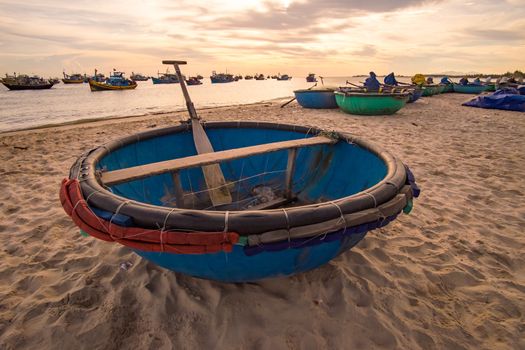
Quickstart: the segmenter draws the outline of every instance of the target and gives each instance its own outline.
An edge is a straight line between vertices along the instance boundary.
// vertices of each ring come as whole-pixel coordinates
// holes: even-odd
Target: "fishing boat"
[[[236,75],[235,77],[235,81],[242,80],[243,78],[243,76],[241,75]]]
[[[84,83],[84,78],[86,78],[82,75],[77,73],[69,75],[64,72],[63,73],[63,77],[62,82],[65,84],[80,84]]]
[[[442,89],[445,89],[438,84],[425,84],[421,86],[422,92],[422,96],[424,97],[428,97],[441,93]]]
[[[186,80],[186,84],[191,86],[194,85],[199,85],[203,84],[201,80],[200,80],[196,77],[190,77]]]
[[[197,79],[202,80],[205,78],[203,76],[199,74],[199,75],[196,76]]]
[[[153,77],[151,77],[153,85],[154,84],[174,84],[179,83],[179,80],[176,74],[169,73],[169,70],[167,70],[166,73],[162,73],[162,74],[158,72],[158,74],[157,78]]]
[[[98,82],[94,80],[89,80],[89,85],[92,92],[98,91],[117,90],[128,90],[137,88],[137,83],[132,80],[124,78],[124,73],[114,70],[110,76],[106,81],[102,82]]]
[[[439,85],[443,85],[442,93],[449,93],[454,92],[453,84],[452,83],[448,83],[446,84],[441,84]]]
[[[409,98],[408,92],[369,92],[350,89],[341,89],[335,93],[336,102],[340,109],[349,114],[364,115],[390,115],[395,113],[403,107],[408,102]]]
[[[421,97],[423,92],[421,88],[419,87],[415,87],[411,89],[410,88],[406,90],[409,94],[409,98],[407,102],[408,103],[412,103],[416,101]]]
[[[306,76],[306,81],[309,82],[317,82],[317,79],[314,73],[309,73],[307,77]]]
[[[217,73],[214,71],[213,71],[211,76],[210,77],[212,83],[227,83],[235,81],[234,77],[232,74],[222,73]]]
[[[99,73],[97,69],[95,69],[94,74],[93,76],[88,76],[87,79],[88,84],[90,80],[92,80],[96,82],[105,82],[107,78],[105,76],[103,73]]]
[[[318,109],[327,109],[338,108],[334,93],[335,89],[336,88],[324,87],[315,88],[295,90],[294,93],[295,97],[300,105],[305,108]]]
[[[131,80],[138,81],[147,81],[151,78],[146,76],[145,76],[139,73],[136,73],[132,72],[132,75],[130,77]]]
[[[406,85],[392,86],[384,85],[382,91],[385,91],[397,93],[408,93],[409,97],[407,103],[412,103],[418,100],[422,95],[423,91],[420,85]]]
[[[257,80],[264,80],[266,79],[264,75],[265,74],[255,74],[254,79]]]
[[[283,74],[285,75],[278,75],[276,79],[281,81],[290,80],[292,79],[292,77],[287,75],[288,74]]]
[[[453,83],[454,88],[454,92],[458,93],[471,94],[479,94],[484,91],[486,90],[486,86],[479,84],[470,84],[472,83],[466,84],[459,84]]]
[[[73,164],[68,178],[63,180],[60,192],[60,200],[66,212],[83,232],[102,240],[127,246],[144,258],[163,267],[196,277],[229,282],[254,281],[270,277],[291,275],[316,268],[356,245],[369,231],[386,225],[403,212],[409,213],[419,192],[413,174],[399,159],[383,149],[361,138],[345,133],[323,131],[315,128],[266,122],[231,121],[203,123],[197,115],[182,80],[181,85],[191,119],[186,123],[171,127],[146,131],[98,146],[83,155]],[[180,61],[163,61],[175,65],[178,75]]]
[[[279,77],[277,75],[273,75],[272,74],[271,79],[276,79]]]
[[[253,78],[253,76],[249,75],[247,75],[243,78],[246,80],[252,80]]]
[[[1,79],[2,84],[10,90],[36,90],[49,89],[55,84],[48,79],[44,79],[38,76],[18,75],[15,73],[12,77],[6,74],[5,78]]]

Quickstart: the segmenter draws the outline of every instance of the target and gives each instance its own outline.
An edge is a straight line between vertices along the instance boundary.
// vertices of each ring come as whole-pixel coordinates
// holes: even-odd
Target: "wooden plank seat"
[[[131,167],[112,171],[102,172],[100,180],[104,185],[109,186],[136,180],[169,172],[179,173],[178,170],[195,167],[200,167],[221,162],[255,155],[289,149],[289,155],[287,171],[287,182],[291,182],[292,175],[295,164],[295,149],[302,147],[332,144],[337,140],[322,136],[315,136],[317,137],[304,138],[258,145],[203,154]],[[287,196],[291,196],[289,190]]]

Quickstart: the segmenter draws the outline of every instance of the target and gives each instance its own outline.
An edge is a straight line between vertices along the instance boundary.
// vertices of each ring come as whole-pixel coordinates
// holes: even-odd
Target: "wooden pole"
[[[179,65],[186,64],[186,61],[165,60],[162,64],[170,64],[174,66],[186,103],[186,106],[191,119],[192,127],[192,132],[195,146],[198,154],[209,153],[213,153],[214,151],[210,141],[205,132],[189,95],[184,79],[180,70]],[[229,204],[232,202],[232,198],[227,186],[225,179],[219,164],[212,164],[201,167],[213,206],[217,206],[225,204]]]

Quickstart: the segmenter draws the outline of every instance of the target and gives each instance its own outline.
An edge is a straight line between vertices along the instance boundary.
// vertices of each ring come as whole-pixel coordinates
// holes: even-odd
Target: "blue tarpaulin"
[[[492,94],[479,96],[467,102],[463,103],[464,106],[479,107],[479,108],[496,109],[525,112],[525,96],[517,94],[517,89],[507,88],[505,89],[499,90]]]

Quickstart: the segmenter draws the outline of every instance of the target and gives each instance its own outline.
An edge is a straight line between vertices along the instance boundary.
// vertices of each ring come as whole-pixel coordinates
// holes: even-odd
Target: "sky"
[[[409,75],[417,73],[468,72],[495,73],[525,69],[525,0],[481,0],[477,1],[443,0],[246,0],[239,1],[217,0],[88,0],[0,0],[0,74],[15,72],[48,76],[61,76],[63,69],[67,72],[92,73],[95,68],[106,73],[113,68],[127,72],[140,72],[149,75],[164,71],[163,59],[187,60],[184,73],[208,75],[213,70],[235,74],[274,74],[305,75],[310,72],[326,76],[346,76],[374,71],[379,74],[393,72]]]

